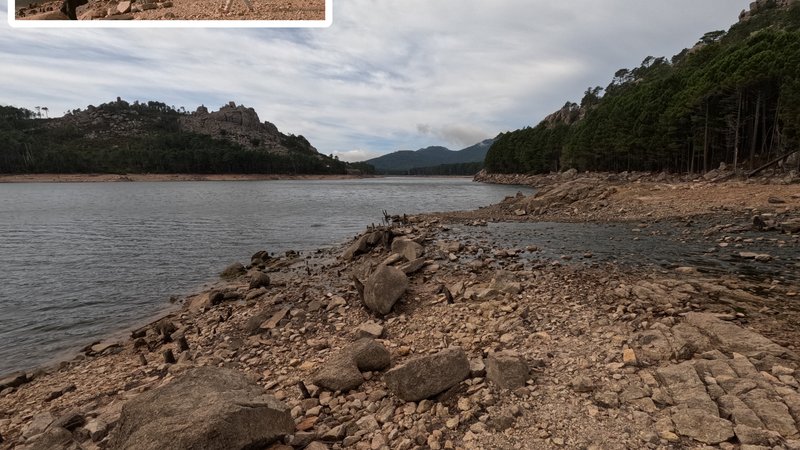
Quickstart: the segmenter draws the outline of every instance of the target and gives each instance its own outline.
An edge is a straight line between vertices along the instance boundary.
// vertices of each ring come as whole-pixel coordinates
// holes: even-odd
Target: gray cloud
[[[435,128],[427,124],[417,124],[416,128],[420,134],[434,136],[448,145],[455,144],[453,150],[458,150],[470,146],[491,136],[487,133],[473,126],[468,125],[450,124],[443,125],[441,128]]]
[[[216,108],[231,99],[254,107],[263,119],[274,122],[282,131],[305,135],[321,152],[354,155],[438,145],[465,146],[507,130],[534,124],[568,100],[578,100],[586,86],[607,84],[617,68],[637,66],[646,55],[670,56],[693,44],[704,32],[728,27],[747,2],[678,0],[573,0],[569,2],[534,0],[407,0],[400,2],[365,0],[334,0],[334,24],[329,29],[299,30],[147,29],[76,29],[30,30],[0,25],[0,80],[4,87],[0,103],[31,107],[46,104],[53,113],[114,99],[118,95],[130,100],[155,99],[190,109],[201,103]],[[0,22],[6,22],[6,13],[0,13]]]

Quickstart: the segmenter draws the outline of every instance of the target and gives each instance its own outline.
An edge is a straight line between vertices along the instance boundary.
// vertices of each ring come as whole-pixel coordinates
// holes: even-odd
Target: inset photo
[[[15,0],[9,0],[9,23],[16,27],[150,27],[237,27],[328,27],[331,23],[332,0]]]

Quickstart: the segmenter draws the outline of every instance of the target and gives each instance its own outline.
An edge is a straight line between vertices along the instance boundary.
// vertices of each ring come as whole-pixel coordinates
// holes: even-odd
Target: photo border
[[[333,0],[325,0],[325,20],[186,20],[176,19],[154,20],[16,20],[16,0],[8,0],[8,22],[11,27],[20,29],[73,28],[123,28],[127,29],[144,28],[326,28],[331,26],[333,21],[332,12],[332,6]]]

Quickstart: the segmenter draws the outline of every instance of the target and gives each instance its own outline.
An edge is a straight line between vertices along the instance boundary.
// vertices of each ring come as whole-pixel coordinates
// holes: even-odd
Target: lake
[[[169,296],[186,294],[215,279],[220,270],[235,260],[247,263],[255,251],[309,250],[341,243],[364,230],[368,224],[381,222],[383,209],[393,214],[464,210],[496,203],[524,188],[474,183],[468,178],[396,178],[321,180],[210,182],[46,183],[0,184],[0,374],[35,367],[109,334],[145,322],[168,307]]]

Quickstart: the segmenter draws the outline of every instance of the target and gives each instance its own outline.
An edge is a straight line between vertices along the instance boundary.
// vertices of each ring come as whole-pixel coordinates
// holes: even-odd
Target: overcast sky
[[[359,160],[396,150],[441,145],[457,150],[502,132],[534,124],[569,100],[578,102],[587,86],[607,85],[617,68],[638,66],[646,56],[672,56],[685,47],[691,47],[705,31],[728,28],[750,0],[334,0],[333,25],[327,29],[288,30],[206,29],[54,29],[50,30],[12,29],[7,23],[7,12],[0,9],[0,80],[3,86],[0,103],[26,107],[48,106],[52,115],[121,97],[127,100],[156,100],[193,110],[200,103],[215,109],[231,100],[254,107],[262,119],[274,122],[282,132],[304,135],[323,154],[335,153],[347,160]]]

